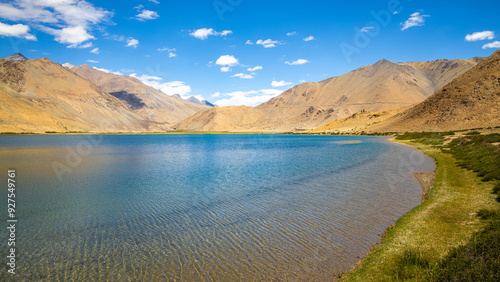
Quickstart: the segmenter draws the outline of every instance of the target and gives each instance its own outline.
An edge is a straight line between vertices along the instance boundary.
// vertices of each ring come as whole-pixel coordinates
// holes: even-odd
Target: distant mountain
[[[186,130],[207,130],[224,131],[243,130],[288,131],[298,129],[312,129],[362,111],[386,111],[411,106],[423,101],[438,89],[475,65],[474,60],[445,60],[430,62],[396,63],[386,60],[381,60],[374,64],[360,68],[346,74],[316,83],[309,82],[298,85],[286,91],[273,99],[254,108],[238,107],[213,108],[200,112],[177,124],[175,128]],[[246,117],[240,117],[243,110]]]
[[[0,58],[0,60],[6,61],[10,61],[12,62],[28,60],[25,56],[20,53],[17,53],[6,57]]]
[[[136,78],[125,75],[119,75],[103,72],[84,64],[70,69],[85,77],[111,95],[125,102],[130,106],[134,113],[150,123],[165,130],[170,129],[171,126],[199,111],[206,109],[206,106],[194,104],[187,101],[169,96],[152,87],[148,86],[144,84]]]
[[[429,131],[442,131],[459,130],[500,126],[500,49],[487,58],[478,60],[478,64],[455,79],[424,101],[408,109],[396,111],[356,114],[348,118],[337,121],[316,129],[317,131],[372,132],[406,132]]]
[[[193,96],[191,96],[185,100],[195,104],[207,106],[211,107],[215,107],[216,106],[212,104],[206,100],[200,100]]]
[[[68,62],[61,65],[64,67],[66,67],[73,70],[76,66]]]

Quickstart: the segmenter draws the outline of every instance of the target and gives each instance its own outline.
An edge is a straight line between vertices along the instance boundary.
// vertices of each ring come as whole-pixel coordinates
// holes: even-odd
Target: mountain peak
[[[20,53],[16,53],[12,55],[6,57],[0,58],[0,60],[16,62],[17,61],[23,61],[28,60],[25,56]]]
[[[382,59],[378,61],[373,65],[376,66],[391,65],[395,65],[395,63],[386,59]]]

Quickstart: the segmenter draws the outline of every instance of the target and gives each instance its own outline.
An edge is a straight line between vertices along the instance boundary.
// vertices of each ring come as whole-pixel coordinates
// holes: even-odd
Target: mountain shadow
[[[130,105],[131,109],[134,110],[140,109],[146,106],[147,105],[142,102],[142,99],[138,98],[135,94],[128,93],[127,91],[120,91],[116,92],[110,92],[111,95],[125,102]]]

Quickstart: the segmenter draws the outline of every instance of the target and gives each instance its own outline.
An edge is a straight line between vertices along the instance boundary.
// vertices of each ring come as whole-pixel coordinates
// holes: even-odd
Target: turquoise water
[[[148,280],[207,281],[260,280],[318,280],[333,279],[354,265],[380,238],[385,229],[420,202],[422,190],[412,173],[422,171],[432,171],[435,166],[432,160],[409,147],[391,143],[380,137],[258,135],[149,135],[51,136],[0,136],[0,158],[1,202],[6,203],[7,187],[6,183],[7,169],[15,169],[17,173],[17,261],[15,278],[21,280]],[[2,259],[7,256],[6,205],[1,204],[0,234]],[[2,280],[13,276],[3,271],[0,276]],[[360,143],[345,144],[346,140]]]

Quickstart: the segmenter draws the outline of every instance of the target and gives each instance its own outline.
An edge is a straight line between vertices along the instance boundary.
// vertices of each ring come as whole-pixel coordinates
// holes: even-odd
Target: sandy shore
[[[432,188],[432,183],[434,179],[435,175],[435,172],[417,172],[419,173],[414,173],[414,175],[422,186],[423,192],[424,194]]]

